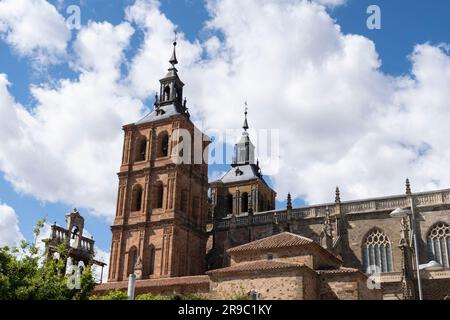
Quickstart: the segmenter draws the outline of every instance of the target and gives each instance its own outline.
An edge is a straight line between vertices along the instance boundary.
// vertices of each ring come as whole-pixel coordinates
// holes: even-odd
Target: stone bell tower
[[[160,90],[156,97],[153,111],[138,122],[124,126],[123,158],[118,176],[119,180],[116,215],[112,230],[112,239],[109,275],[109,282],[127,280],[129,274],[135,273],[138,279],[173,277],[204,274],[205,270],[205,260],[207,236],[206,231],[207,214],[208,168],[202,157],[202,151],[206,149],[210,140],[198,130],[191,121],[183,94],[184,84],[178,76],[175,40],[169,69],[165,77],[160,80]]]
[[[208,268],[213,269],[228,266],[230,262],[230,257],[226,254],[226,250],[234,246],[244,243],[250,242],[255,240],[254,231],[256,230],[251,225],[243,232],[237,230],[235,222],[237,217],[248,217],[258,213],[275,209],[276,192],[267,184],[261,171],[258,160],[255,161],[255,148],[250,138],[248,121],[247,119],[248,111],[246,105],[243,127],[244,130],[240,139],[235,146],[235,153],[233,162],[228,172],[219,179],[210,183],[213,215],[215,228],[220,219],[224,218],[229,219],[230,229],[225,238],[218,236],[215,231],[213,234],[213,246],[208,255]]]

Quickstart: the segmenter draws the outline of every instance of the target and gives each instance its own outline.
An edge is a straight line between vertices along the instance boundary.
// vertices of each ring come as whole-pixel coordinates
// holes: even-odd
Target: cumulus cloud
[[[114,201],[117,183],[115,173],[120,164],[121,154],[122,134],[120,129],[123,124],[134,121],[141,116],[141,102],[130,97],[120,85],[120,66],[123,59],[122,53],[132,34],[132,29],[126,23],[115,26],[105,23],[92,23],[80,30],[74,46],[79,58],[73,63],[81,70],[78,79],[72,80],[62,79],[55,88],[43,85],[32,87],[32,93],[37,102],[32,112],[27,111],[24,107],[14,101],[8,90],[8,82],[5,74],[0,76],[0,105],[1,120],[6,126],[1,128],[4,139],[0,142],[0,167],[5,174],[5,178],[13,184],[17,191],[33,195],[39,199],[52,202],[61,201],[71,205],[92,209],[94,213],[111,216],[114,206]],[[93,53],[107,49],[109,58],[99,57]],[[13,127],[10,132],[7,127]]]
[[[67,42],[70,40],[71,34],[63,16],[59,14],[55,7],[45,0],[4,0],[0,2],[0,36],[21,56],[31,57],[36,63],[43,64],[53,63],[66,54]]]
[[[408,176],[413,179],[415,190],[449,187],[450,179],[438,171],[450,160],[441,129],[429,128],[429,122],[442,124],[449,120],[445,103],[449,97],[446,89],[449,57],[445,48],[427,44],[417,46],[411,58],[412,70],[409,76],[394,78],[380,71],[381,62],[373,42],[362,36],[343,33],[324,6],[305,1],[250,1],[212,0],[207,2],[211,18],[206,25],[212,36],[201,42],[188,43],[182,38],[179,53],[181,63],[179,68],[183,79],[187,84],[185,91],[188,97],[194,97],[190,102],[190,111],[208,132],[238,127],[241,123],[242,104],[245,99],[250,103],[250,125],[256,129],[280,129],[280,147],[281,163],[278,169],[265,167],[263,171],[277,172],[271,177],[281,198],[289,191],[311,203],[333,200],[334,186],[341,185],[344,199],[385,195],[403,192],[403,181]],[[130,73],[141,92],[150,92],[151,84],[135,74],[150,74],[162,60],[158,43],[171,41],[168,31],[175,28],[159,11],[155,2],[138,1],[138,6],[147,5],[145,17],[159,17],[152,19],[134,19],[146,32],[145,40],[133,65],[138,71]],[[165,31],[157,32],[162,20]]]
[[[24,238],[21,232],[20,232],[18,219],[15,210],[11,207],[4,203],[0,203],[0,247],[7,246],[18,246]]]
[[[339,5],[344,1],[254,0],[237,2],[233,0],[208,0],[207,5],[210,15],[205,28],[206,38],[191,42],[184,37],[181,29],[178,50],[180,76],[186,84],[185,91],[193,118],[207,133],[239,127],[242,122],[242,101],[249,101],[249,124],[254,129],[279,129],[281,166],[271,178],[281,199],[289,192],[312,203],[332,200],[334,187],[340,184],[344,199],[385,195],[402,192],[403,180],[409,175],[416,191],[450,186],[450,174],[444,171],[450,161],[447,123],[450,119],[449,94],[450,57],[446,46],[417,45],[410,57],[412,67],[410,74],[398,78],[387,75],[380,71],[381,62],[373,42],[362,36],[343,33],[324,5]],[[7,75],[0,75],[0,132],[5,139],[0,140],[0,168],[17,190],[47,201],[60,201],[112,217],[116,198],[117,178],[115,174],[120,163],[122,140],[121,125],[136,121],[143,113],[142,102],[153,95],[159,86],[158,79],[166,73],[175,24],[162,13],[157,1],[138,0],[126,10],[126,21],[116,25],[94,22],[82,28],[74,42],[75,59],[69,65],[80,74],[76,80],[61,79],[56,86],[36,85],[31,91],[37,103],[32,113],[16,102],[9,92]],[[144,33],[136,54],[126,61],[123,53],[129,46],[134,31]],[[125,62],[128,72],[124,75],[120,70]],[[262,172],[276,171],[266,165]]]

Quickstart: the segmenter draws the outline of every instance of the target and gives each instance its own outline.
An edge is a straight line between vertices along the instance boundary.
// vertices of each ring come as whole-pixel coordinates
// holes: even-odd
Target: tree
[[[84,268],[80,276],[80,288],[70,289],[68,285],[69,275],[65,274],[65,266],[68,255],[68,249],[65,245],[61,245],[57,251],[59,258],[50,257],[46,257],[46,253],[40,253],[37,244],[37,240],[45,223],[45,219],[39,220],[34,231],[34,243],[30,243],[22,241],[20,247],[14,247],[10,248],[6,246],[0,249],[0,300],[57,300],[80,299],[87,299],[90,295],[95,286],[90,264]]]

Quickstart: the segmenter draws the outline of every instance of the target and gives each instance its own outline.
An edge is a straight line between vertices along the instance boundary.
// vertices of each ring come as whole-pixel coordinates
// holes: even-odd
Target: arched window
[[[230,215],[233,211],[233,196],[232,194],[228,194],[227,197],[227,203],[228,213],[230,213]]]
[[[432,227],[429,233],[427,238],[428,256],[429,260],[433,260],[441,264],[445,268],[450,268],[450,226],[445,223],[438,223]]]
[[[168,156],[169,142],[169,137],[168,133],[164,131],[158,135],[158,150],[157,156],[160,157],[164,157]]]
[[[364,266],[366,273],[383,272],[392,272],[392,248],[391,243],[389,239],[381,230],[375,229],[367,236],[363,244],[363,258]]]
[[[170,88],[169,86],[165,86],[164,91],[164,101],[166,101],[170,100]]]
[[[241,199],[242,203],[241,201],[241,212],[248,212],[248,192],[247,194],[246,192],[242,194]]]
[[[149,251],[149,275],[153,275],[154,274],[155,258],[155,249],[153,245],[151,245]]]
[[[134,273],[134,268],[136,264],[137,260],[137,248],[134,246],[133,246],[129,249],[128,256],[128,275]]]
[[[158,209],[163,208],[163,202],[164,190],[163,183],[159,181],[155,184],[153,195],[153,207],[154,209]]]
[[[178,99],[178,96],[179,92],[177,86],[174,86],[174,93],[175,99]]]
[[[137,140],[136,146],[136,150],[135,161],[145,161],[146,159],[147,140],[145,137],[141,137],[141,138]]]
[[[142,195],[143,193],[142,188],[140,185],[136,185],[133,187],[132,194],[131,211],[141,211],[142,207]]]

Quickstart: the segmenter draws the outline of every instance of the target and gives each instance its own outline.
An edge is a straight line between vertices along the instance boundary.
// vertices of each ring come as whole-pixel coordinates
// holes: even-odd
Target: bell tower
[[[213,216],[215,223],[226,217],[230,218],[230,226],[236,217],[249,216],[257,213],[275,209],[275,205],[276,193],[267,183],[264,178],[259,165],[259,161],[255,161],[255,148],[252,142],[248,131],[249,127],[247,117],[248,112],[246,103],[245,110],[245,117],[243,127],[244,130],[240,139],[235,146],[235,153],[233,162],[228,172],[219,179],[210,183],[212,203]],[[242,243],[235,238],[231,226],[227,239],[218,239],[214,235],[213,247],[208,256],[208,265],[211,270],[229,265],[229,258],[225,252],[229,248]],[[245,234],[248,234],[244,242],[250,242],[254,240],[253,235],[253,229],[250,227]]]
[[[177,74],[176,40],[173,45],[173,51],[168,72],[160,81],[159,95],[155,97],[154,110],[136,123],[125,125],[122,163],[118,174],[119,182],[116,215],[112,228],[112,238],[109,274],[109,282],[126,281],[129,274],[135,273],[138,279],[173,277],[204,274],[205,270],[205,260],[207,236],[206,230],[207,214],[208,170],[207,163],[195,156],[195,150],[208,148],[209,139],[200,132],[191,121],[183,94],[184,85]],[[187,161],[176,161],[180,153],[189,155]],[[180,129],[190,134],[191,140],[179,136]],[[183,146],[182,151],[178,148],[181,141]]]

